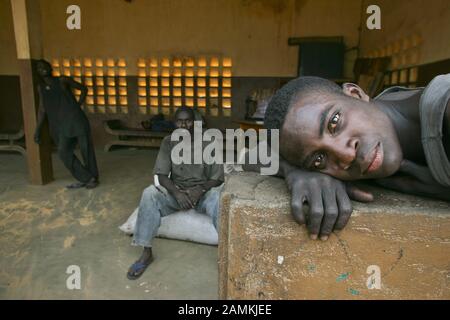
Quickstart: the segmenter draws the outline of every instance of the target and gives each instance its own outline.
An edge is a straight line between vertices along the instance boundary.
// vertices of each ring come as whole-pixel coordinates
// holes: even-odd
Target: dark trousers
[[[94,178],[98,179],[98,171],[94,147],[93,148],[92,138],[90,134],[73,137],[68,137],[60,136],[58,140],[58,155],[66,167],[78,181],[85,183]],[[78,143],[83,160],[83,164],[74,153],[77,143]]]

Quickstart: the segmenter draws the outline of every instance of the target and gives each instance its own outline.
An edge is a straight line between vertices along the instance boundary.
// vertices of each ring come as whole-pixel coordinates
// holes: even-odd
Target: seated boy
[[[223,164],[207,164],[203,162],[199,164],[189,164],[183,163],[179,164],[173,163],[171,155],[172,149],[179,141],[171,141],[171,136],[167,136],[162,142],[156,161],[153,173],[157,175],[161,186],[152,185],[144,190],[140,203],[133,241],[134,245],[143,246],[143,251],[140,257],[129,269],[127,275],[128,279],[133,280],[140,277],[153,260],[152,249],[152,240],[156,235],[161,222],[161,217],[183,210],[194,208],[200,213],[204,213],[212,218],[214,226],[218,229],[219,207],[220,194],[224,179]],[[194,112],[191,108],[182,107],[175,112],[175,124],[178,129],[187,129],[191,135],[191,153],[193,157],[194,141],[193,136],[194,118]]]

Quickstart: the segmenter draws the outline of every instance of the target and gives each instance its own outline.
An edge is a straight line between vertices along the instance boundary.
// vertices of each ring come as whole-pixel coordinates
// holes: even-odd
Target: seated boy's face
[[[192,131],[193,129],[194,120],[189,112],[182,111],[178,113],[175,120],[175,124],[177,128],[186,129],[189,131]]]
[[[283,157],[293,164],[309,170],[319,171],[330,175],[342,180],[351,180],[381,178],[394,174],[398,169],[403,157],[401,149],[396,132],[389,118],[380,110],[371,103],[358,100],[353,98],[336,96],[328,98],[324,101],[309,99],[305,101],[298,101],[292,106],[287,115],[281,131],[280,140],[280,150]]]

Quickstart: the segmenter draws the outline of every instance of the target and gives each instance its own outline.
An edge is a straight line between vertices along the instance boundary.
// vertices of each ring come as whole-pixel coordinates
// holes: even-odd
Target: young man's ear
[[[370,99],[368,95],[357,85],[352,83],[344,83],[342,86],[344,94],[368,102]]]

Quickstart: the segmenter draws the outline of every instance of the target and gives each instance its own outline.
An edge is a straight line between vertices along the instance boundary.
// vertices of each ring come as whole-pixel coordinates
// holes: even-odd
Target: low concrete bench
[[[306,228],[297,224],[290,215],[290,197],[282,179],[245,172],[228,176],[221,200],[221,221],[219,239],[219,295],[221,299],[450,299],[450,204],[401,194],[371,187],[377,200],[371,204],[354,203],[354,212],[346,228],[338,234],[332,234],[327,242],[309,240]]]
[[[132,128],[128,128],[123,125],[120,120],[107,120],[103,122],[105,131],[115,137],[115,139],[106,144],[104,148],[105,152],[108,152],[114,146],[144,147],[159,147],[162,141],[165,136],[170,135],[170,132],[156,132],[143,129]]]
[[[22,127],[21,129],[16,132],[0,132],[0,151],[11,151],[18,152],[25,156],[27,155],[26,150],[22,144],[20,142],[24,137],[25,135]]]

